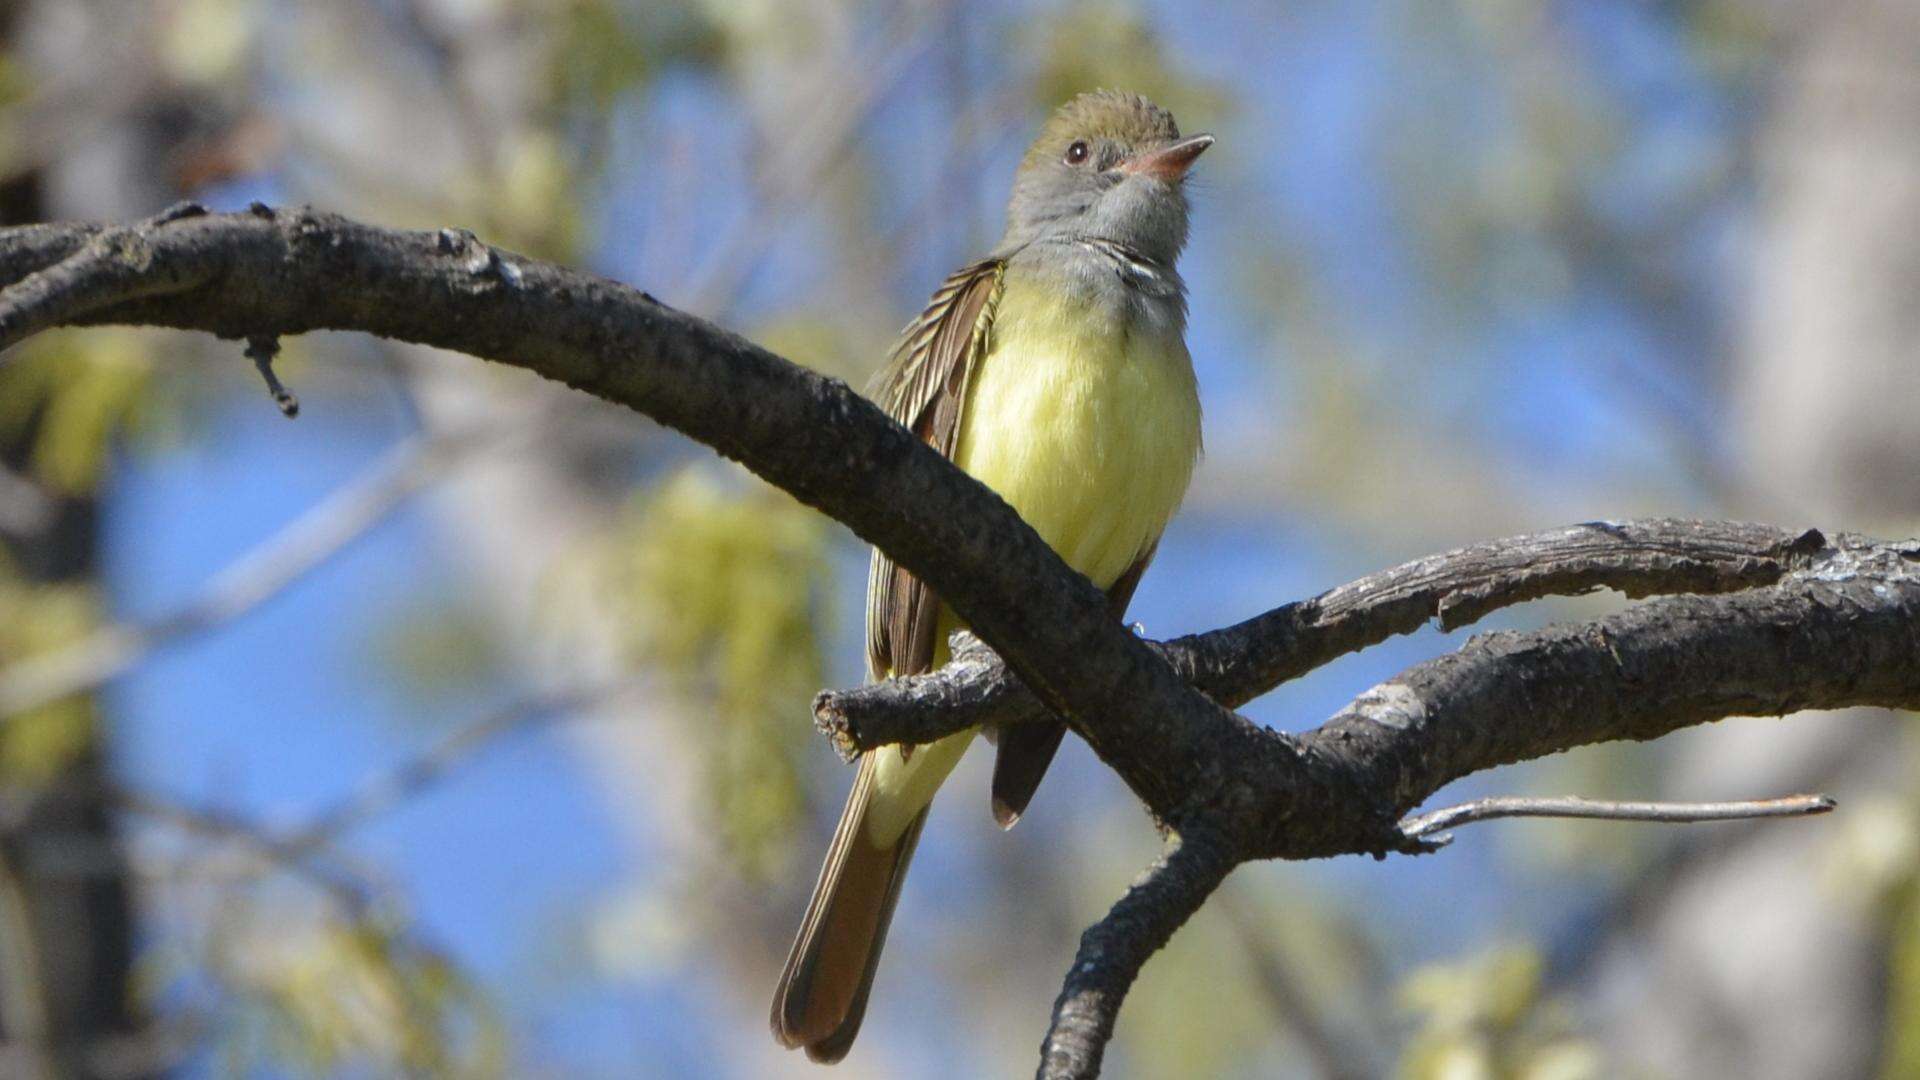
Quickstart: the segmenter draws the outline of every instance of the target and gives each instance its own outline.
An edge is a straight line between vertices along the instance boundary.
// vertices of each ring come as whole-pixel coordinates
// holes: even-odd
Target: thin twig
[[[1444,830],[1483,821],[1514,817],[1538,817],[1613,820],[1662,823],[1689,823],[1806,816],[1828,813],[1837,805],[1830,796],[1815,794],[1801,794],[1770,799],[1717,802],[1607,801],[1568,797],[1488,797],[1405,819],[1399,829],[1404,835],[1436,848],[1452,841]]]
[[[344,912],[355,917],[362,916],[373,906],[375,891],[370,885],[318,861],[316,847],[290,844],[259,823],[231,811],[189,804],[115,785],[106,791],[113,804],[126,811],[165,823],[183,831],[240,848],[264,866],[286,871],[316,886]]]
[[[158,649],[250,613],[376,526],[488,437],[480,432],[411,438],[393,450],[367,472],[304,513],[289,526],[227,567],[198,595],[156,618],[104,627],[65,649],[21,660],[0,671],[0,720],[98,686]]]
[[[244,355],[253,361],[282,415],[290,419],[297,417],[300,410],[298,399],[282,384],[272,365],[280,350],[278,337],[271,335],[255,335],[248,338]]]
[[[1564,988],[1583,981],[1585,973],[1609,951],[1645,929],[1644,923],[1682,883],[1716,871],[1717,867],[1760,842],[1767,820],[1758,818],[1709,831],[1683,831],[1673,835],[1598,911],[1598,918],[1583,923],[1582,932],[1562,941],[1552,953],[1546,975],[1548,982]],[[1869,731],[1853,730],[1845,740],[1829,740],[1800,761],[1798,782],[1815,788],[1839,783],[1905,739],[1906,723],[1890,716]]]

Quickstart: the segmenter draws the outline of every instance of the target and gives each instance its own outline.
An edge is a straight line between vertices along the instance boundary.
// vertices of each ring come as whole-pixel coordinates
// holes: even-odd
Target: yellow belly
[[[989,348],[972,375],[954,460],[960,468],[1000,494],[1071,567],[1105,590],[1153,546],[1184,495],[1201,447],[1199,402],[1189,356],[1177,332],[1146,335],[1068,304],[1039,302],[1010,281],[997,309]],[[903,760],[897,748],[882,749],[867,823],[876,842],[896,837],[929,801],[975,734],[966,731],[918,749]],[[943,664],[954,619],[943,613],[933,662]]]
[[[990,351],[973,375],[954,460],[959,467],[999,493],[1070,566],[1106,589],[1155,543],[1185,493],[1200,447],[1200,417],[1195,381],[1186,348],[1177,335],[1136,335],[1065,305],[1020,304],[1011,284],[994,325]]]

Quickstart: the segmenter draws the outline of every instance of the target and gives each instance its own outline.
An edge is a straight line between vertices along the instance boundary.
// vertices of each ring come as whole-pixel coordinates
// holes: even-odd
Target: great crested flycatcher
[[[1187,170],[1214,139],[1204,134],[1182,138],[1170,113],[1135,94],[1101,91],[1079,95],[1054,113],[1017,168],[1003,239],[989,256],[950,275],[906,331],[875,383],[875,395],[889,414],[998,494],[1073,568],[1107,591],[1117,618],[1126,606],[1189,482],[1201,445],[1199,402],[1184,334],[1186,289],[1174,266],[1188,235]],[[844,1057],[860,1027],[888,924],[931,800],[974,737],[969,730],[914,749],[887,747],[866,753],[775,996],[771,1021],[777,1040],[825,1063]],[[926,672],[946,663],[955,617],[925,586],[876,549],[868,581],[867,662],[871,679]],[[1019,725],[998,733],[991,808],[1002,827],[1011,826],[1027,805],[1063,737],[1060,724]]]

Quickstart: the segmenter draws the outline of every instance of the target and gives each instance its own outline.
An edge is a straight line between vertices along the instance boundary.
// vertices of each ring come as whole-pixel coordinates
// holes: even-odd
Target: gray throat
[[[1172,265],[1162,264],[1123,244],[1100,237],[1067,234],[1044,237],[1021,245],[1004,255],[1010,271],[1038,275],[1070,295],[1081,298],[1133,327],[1183,334],[1186,316],[1186,292],[1184,282]]]

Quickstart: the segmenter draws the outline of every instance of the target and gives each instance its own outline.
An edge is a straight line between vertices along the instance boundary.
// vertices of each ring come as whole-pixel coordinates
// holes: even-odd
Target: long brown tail
[[[928,812],[924,808],[891,846],[875,847],[864,824],[873,789],[874,753],[867,754],[862,763],[798,935],[778,985],[772,1006],[771,1023],[775,1038],[788,1047],[804,1047],[809,1059],[827,1064],[844,1058],[860,1028],[879,958],[899,891]]]

